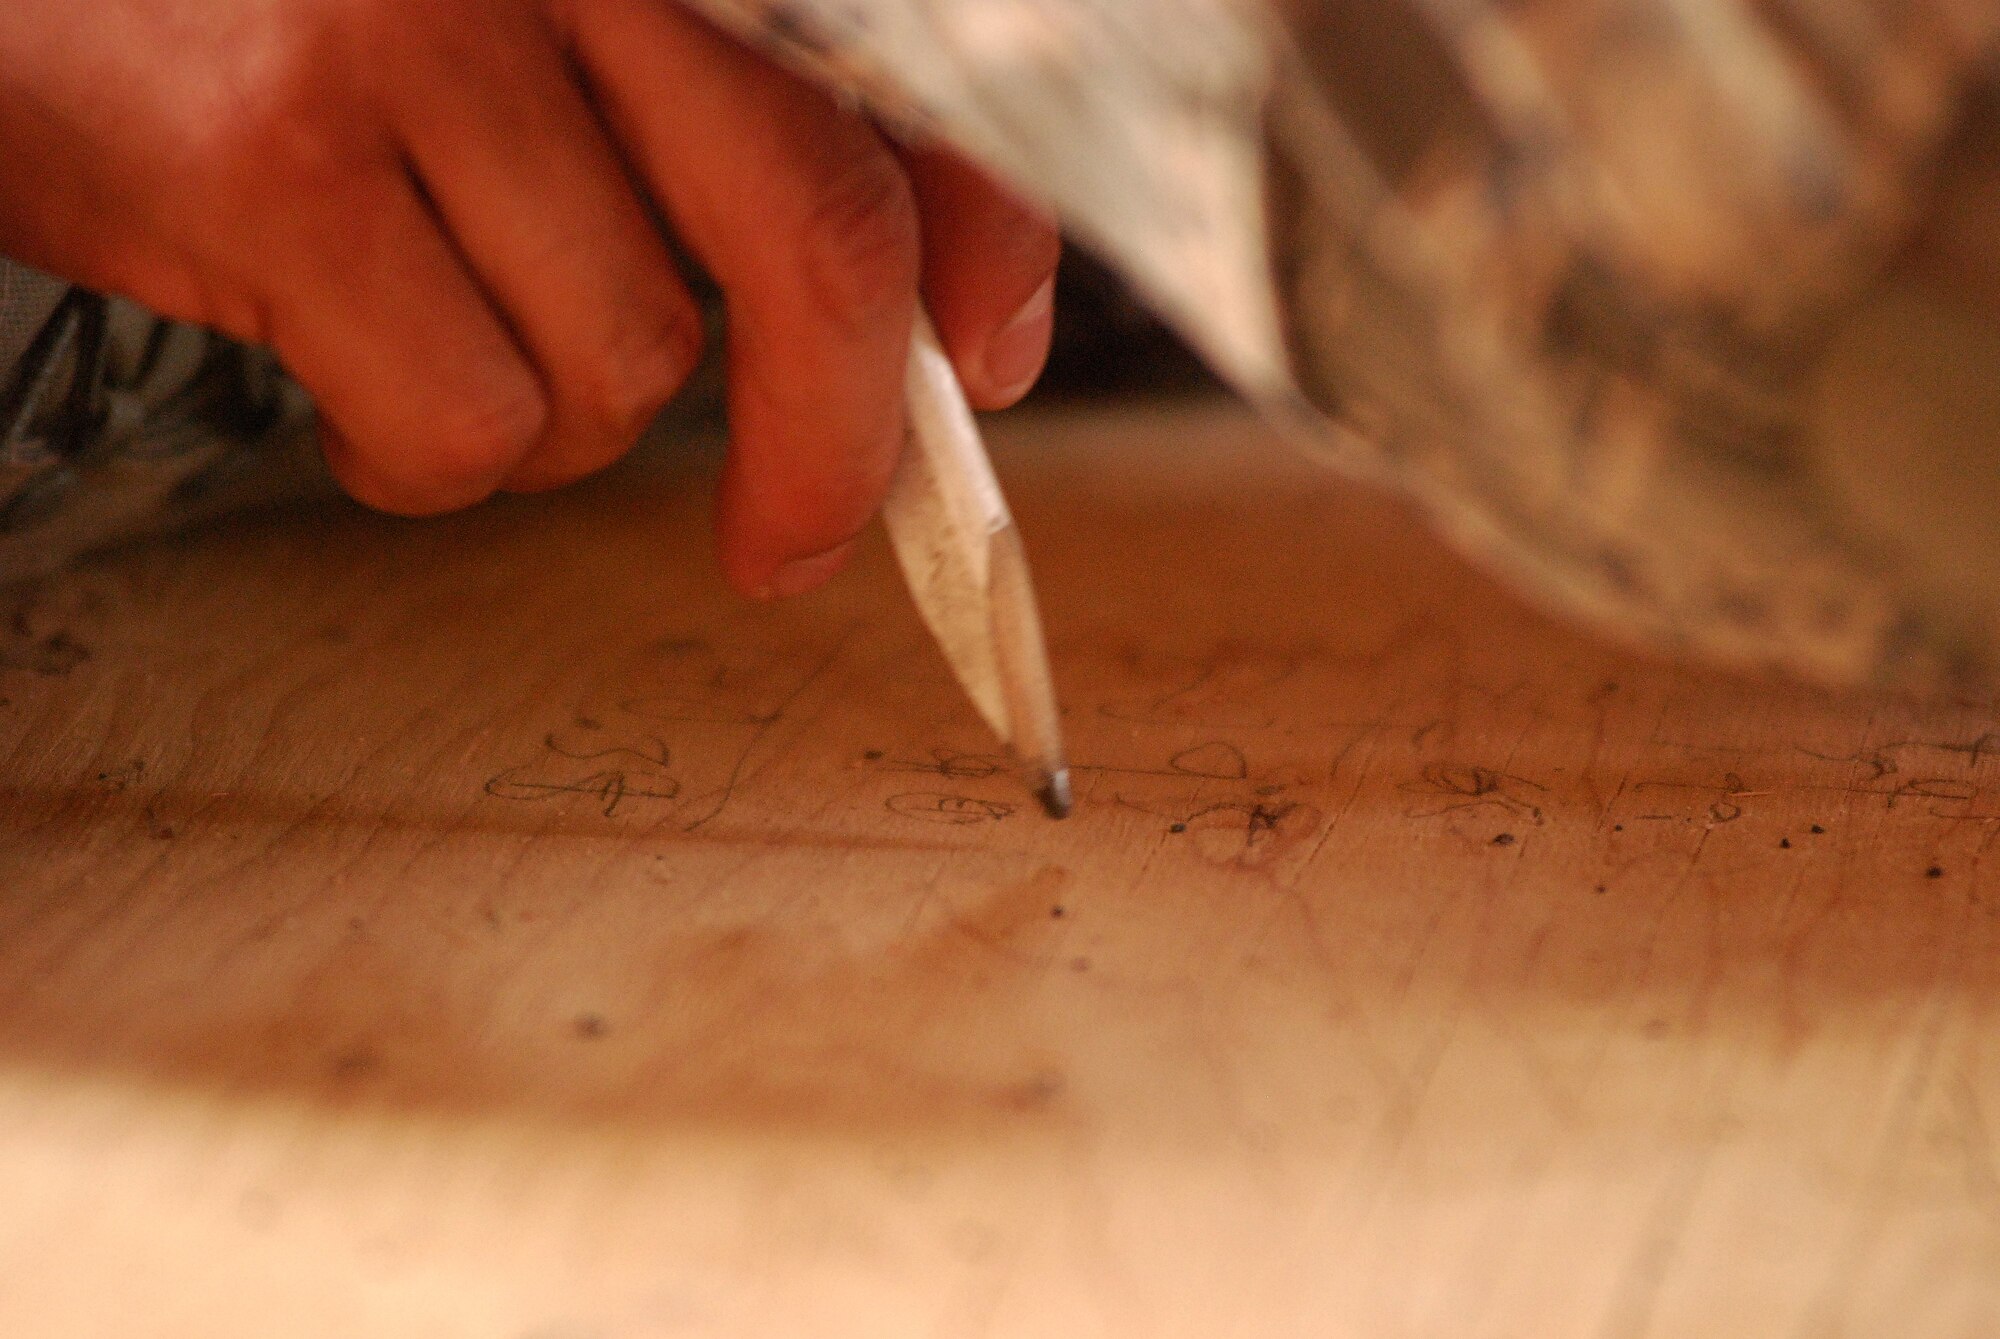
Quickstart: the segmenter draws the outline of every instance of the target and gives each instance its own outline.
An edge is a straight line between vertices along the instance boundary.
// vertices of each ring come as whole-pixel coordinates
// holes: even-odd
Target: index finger
[[[803,81],[772,66],[700,20],[655,0],[605,0],[580,9],[577,44],[611,123],[683,241],[723,287],[729,314],[731,450],[717,516],[724,571],[740,589],[764,596],[793,594],[830,576],[884,494],[902,445],[904,377],[919,278],[920,246],[915,200],[902,167],[872,126]]]
[[[947,149],[923,148],[904,153],[922,217],[924,299],[971,403],[979,409],[1002,409],[1018,401],[1037,380],[1048,355],[1054,320],[1055,277],[1062,244],[1055,224],[1045,212],[1019,198],[979,168]]]

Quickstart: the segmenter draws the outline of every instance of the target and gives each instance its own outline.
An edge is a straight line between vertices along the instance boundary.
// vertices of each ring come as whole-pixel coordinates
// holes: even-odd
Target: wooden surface
[[[423,525],[342,512],[257,521],[101,561],[22,600],[0,653],[0,1334],[605,1339],[675,1336],[1784,1336],[1985,1336],[2000,1325],[2000,730],[1990,704],[1841,700],[1641,662],[1544,622],[1442,553],[1399,511],[1289,457],[1231,409],[1016,418],[995,437],[1043,594],[1079,785],[1076,817],[1057,825],[1034,812],[923,638],[880,542],[828,592],[776,610],[737,603],[713,577],[697,481],[667,468]]]

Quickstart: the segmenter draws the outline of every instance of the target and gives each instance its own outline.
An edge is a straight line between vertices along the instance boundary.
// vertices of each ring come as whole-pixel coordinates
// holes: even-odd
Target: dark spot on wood
[[[1713,597],[1713,609],[1718,616],[1739,626],[1752,629],[1761,628],[1768,620],[1768,609],[1763,598],[1752,592],[1731,589],[1719,591]]]
[[[592,1012],[582,1014],[576,1017],[572,1026],[575,1036],[581,1040],[598,1040],[608,1035],[609,1027],[607,1020],[600,1014]]]
[[[879,761],[885,757],[884,751],[879,749],[868,749],[863,756],[866,761]]]
[[[1781,838],[1779,844],[1780,849],[1790,849],[1792,844],[1788,838]]]
[[[595,730],[603,728],[601,722],[589,716],[580,715],[575,718],[575,725],[579,728],[589,730]]]
[[[1600,551],[1595,555],[1598,567],[1607,584],[1617,592],[1630,596],[1639,594],[1642,587],[1633,561],[1623,553],[1607,548]]]
[[[1177,834],[1181,834],[1187,832],[1187,825],[1184,823],[1177,822],[1170,825],[1169,829],[1170,833]]]
[[[1491,840],[1491,845],[1502,847],[1512,846],[1517,839],[1513,833],[1503,832],[1494,836]]]
[[[1050,915],[1052,919],[1062,919],[1066,914],[1066,908],[1061,905],[1056,905],[1051,908]]]
[[[381,1064],[380,1056],[366,1047],[356,1046],[342,1051],[333,1057],[330,1067],[332,1076],[337,1080],[351,1080],[363,1077],[379,1069]]]
[[[238,1217],[244,1226],[254,1231],[266,1231],[274,1225],[278,1215],[278,1203],[269,1192],[258,1188],[244,1192],[238,1203]]]
[[[1078,973],[1085,973],[1091,969],[1092,963],[1088,957],[1079,956],[1070,961],[1069,966],[1072,971]]]
[[[1826,830],[1822,825],[1815,823],[1810,826],[1810,832],[1815,835],[1824,835]]]
[[[1593,890],[1595,894],[1602,895],[1608,892],[1607,886],[1603,884],[1596,884]]]
[[[1925,870],[1925,877],[1929,879],[1937,879],[1942,878],[1945,872],[1941,866],[1936,865],[1932,865]]]
[[[1612,830],[1614,832],[1624,832],[1624,825],[1622,824],[1614,824]]]
[[[1041,1070],[1019,1082],[1002,1087],[995,1095],[995,1104],[1003,1109],[1024,1113],[1044,1109],[1056,1101],[1066,1087],[1064,1075],[1052,1070]]]

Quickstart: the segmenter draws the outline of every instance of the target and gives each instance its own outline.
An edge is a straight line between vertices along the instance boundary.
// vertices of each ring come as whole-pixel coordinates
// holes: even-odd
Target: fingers
[[[456,48],[441,44],[423,53],[437,64],[399,77],[384,94],[401,118],[410,158],[455,242],[540,374],[549,407],[545,432],[502,483],[512,489],[540,489],[568,483],[620,457],[679,388],[698,361],[703,334],[699,314],[622,165],[562,55],[556,36],[523,10],[497,5],[489,13],[478,62],[448,64]]]
[[[310,267],[288,271],[285,286],[259,324],[288,366],[320,404],[328,465],[350,495],[382,510],[414,516],[451,510],[485,498],[511,473],[543,434],[549,410],[538,379],[441,233],[408,177],[385,169],[349,191],[352,213],[294,240],[292,255],[312,257]]]
[[[723,287],[729,310],[731,452],[717,514],[724,573],[742,590],[766,596],[796,593],[830,577],[880,501],[901,448],[903,385],[921,261],[918,216],[908,177],[877,133],[860,118],[843,113],[826,97],[661,0],[602,0],[578,9],[575,40],[605,114],[682,238]]]
[[[920,205],[923,223],[923,289],[925,300],[970,401],[979,409],[1000,409],[1016,403],[1038,379],[1048,354],[1053,327],[1055,272],[1061,249],[1057,229],[1045,215],[1016,199],[974,166],[943,150],[920,150],[904,155]]]
[[[348,191],[328,210],[339,236],[311,239],[304,249],[338,261],[271,311],[273,339],[326,411],[328,460],[357,498],[388,510],[420,514],[468,504],[496,487],[537,488],[568,482],[617,458],[681,385],[699,356],[701,322],[634,177],[725,291],[729,313],[731,450],[717,512],[722,567],[737,587],[766,597],[801,592],[831,576],[880,501],[901,450],[906,356],[920,284],[973,404],[994,409],[1016,401],[1038,374],[1049,343],[1056,234],[1048,222],[948,153],[893,151],[871,125],[665,0],[549,1],[565,30],[544,28],[544,6],[495,6],[477,37],[478,59],[459,59],[455,42],[422,43],[372,91],[408,171],[383,172],[376,201]]]

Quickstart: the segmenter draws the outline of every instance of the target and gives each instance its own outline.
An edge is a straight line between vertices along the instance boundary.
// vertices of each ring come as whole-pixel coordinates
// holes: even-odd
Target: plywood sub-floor
[[[98,561],[19,600],[0,664],[0,1334],[46,1337],[653,1339],[669,1336],[1589,1336],[1980,1336],[2000,1333],[2000,739],[1992,704],[1844,699],[1659,665],[1550,624],[1450,558],[1397,508],[1291,457],[1231,408],[1017,416],[993,431],[1039,581],[1077,775],[1077,814],[1053,824],[1023,794],[923,635],[879,540],[828,592],[776,609],[741,604],[713,576],[699,480],[667,468],[421,525],[339,511],[251,521]]]

